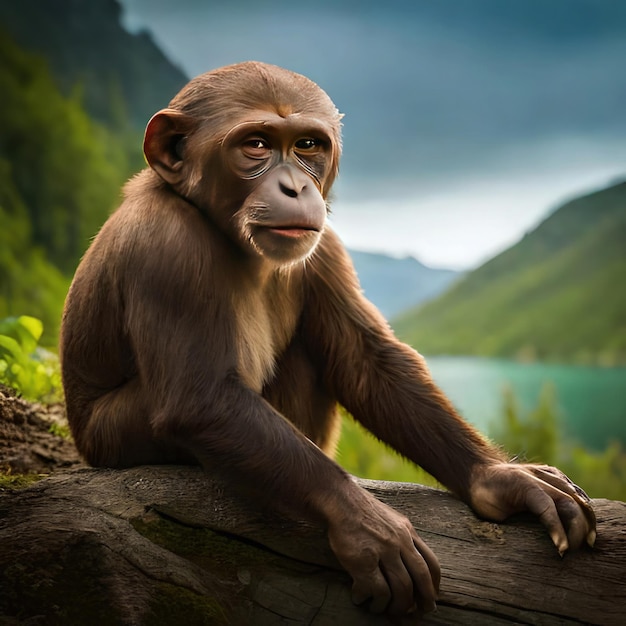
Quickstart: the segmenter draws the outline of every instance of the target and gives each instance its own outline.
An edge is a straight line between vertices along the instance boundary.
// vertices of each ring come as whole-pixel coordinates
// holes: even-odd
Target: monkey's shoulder
[[[114,265],[118,262],[128,263],[167,262],[172,264],[187,263],[194,259],[198,263],[206,261],[211,252],[220,246],[225,237],[209,224],[207,219],[195,206],[159,185],[146,185],[138,175],[127,184],[123,201],[107,220],[94,240],[88,252],[92,256],[105,256],[102,260]]]

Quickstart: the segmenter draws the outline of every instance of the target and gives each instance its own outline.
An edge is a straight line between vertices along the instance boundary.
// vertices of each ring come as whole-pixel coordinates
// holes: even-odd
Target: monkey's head
[[[248,62],[225,67],[202,75],[189,82],[165,109],[155,114],[148,124],[145,135],[144,152],[150,167],[177,193],[195,205],[247,253],[261,256],[278,264],[288,264],[306,257],[316,246],[326,222],[328,193],[337,174],[341,147],[339,112],[325,92],[314,83],[303,76],[278,67],[254,62]]]

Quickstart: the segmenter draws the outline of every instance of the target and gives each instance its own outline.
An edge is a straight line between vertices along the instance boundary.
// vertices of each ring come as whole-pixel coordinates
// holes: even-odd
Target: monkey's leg
[[[121,387],[107,393],[96,400],[82,430],[74,435],[77,447],[91,465],[97,466],[121,468],[145,464],[197,463],[192,457],[170,442],[155,438],[150,424],[148,404],[144,392],[136,378]]]

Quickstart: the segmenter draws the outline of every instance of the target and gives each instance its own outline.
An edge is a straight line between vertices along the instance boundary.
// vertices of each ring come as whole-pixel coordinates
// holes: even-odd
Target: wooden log
[[[199,469],[183,467],[142,467],[121,471],[86,469],[55,475],[24,490],[0,492],[0,624],[84,625],[225,624],[260,626],[279,624],[327,626],[378,625],[391,623],[385,615],[374,615],[350,602],[350,578],[337,564],[321,527],[258,508],[241,497],[233,496],[225,483],[213,479]],[[412,484],[358,481],[380,499],[406,514],[440,559],[443,575],[437,612],[424,617],[421,623],[478,625],[505,624],[626,624],[626,503],[595,499],[598,521],[597,547],[559,556],[542,526],[529,516],[503,525],[478,520],[467,507],[445,492]]]

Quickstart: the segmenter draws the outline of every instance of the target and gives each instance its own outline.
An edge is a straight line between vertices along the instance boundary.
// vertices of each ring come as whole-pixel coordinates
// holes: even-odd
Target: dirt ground
[[[60,468],[66,469],[83,465],[79,455],[70,437],[63,405],[46,406],[30,403],[17,397],[12,389],[0,384],[0,474],[49,474]]]

